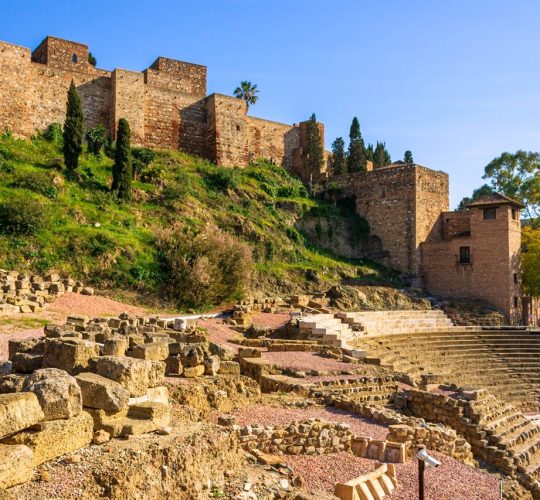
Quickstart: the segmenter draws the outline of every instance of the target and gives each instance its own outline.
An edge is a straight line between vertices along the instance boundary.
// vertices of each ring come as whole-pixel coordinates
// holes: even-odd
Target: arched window
[[[73,64],[76,64],[78,59],[77,60],[77,56],[76,54],[72,54],[72,55],[71,59]]]

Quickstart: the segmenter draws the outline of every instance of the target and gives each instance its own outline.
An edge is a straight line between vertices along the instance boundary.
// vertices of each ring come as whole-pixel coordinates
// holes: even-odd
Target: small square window
[[[236,125],[236,130],[238,131],[242,130],[241,129],[240,125]]]
[[[485,208],[483,211],[483,219],[485,220],[496,219],[497,208]]]
[[[467,247],[460,247],[459,252],[459,263],[466,264],[470,263],[471,260],[470,247],[466,246]]]
[[[513,280],[514,284],[516,284],[517,286],[518,282],[518,275],[517,273],[513,273]]]
[[[518,306],[519,300],[517,296],[515,296],[514,299],[514,307],[517,308]]]
[[[78,60],[77,56],[76,54],[72,54],[72,55],[71,59],[73,64],[76,64]]]
[[[518,221],[519,219],[520,212],[519,209],[512,208],[512,219]]]

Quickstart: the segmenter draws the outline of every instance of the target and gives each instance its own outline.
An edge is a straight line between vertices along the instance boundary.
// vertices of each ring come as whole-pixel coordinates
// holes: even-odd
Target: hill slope
[[[245,169],[221,168],[198,158],[174,151],[156,151],[156,158],[134,183],[133,200],[128,204],[119,204],[109,192],[112,160],[104,155],[99,158],[83,152],[77,175],[70,178],[62,166],[60,145],[38,137],[28,141],[18,140],[5,133],[0,139],[0,267],[38,272],[56,270],[78,277],[103,289],[134,290],[147,299],[158,298],[170,283],[171,266],[159,242],[166,233],[188,243],[200,232],[216,233],[225,232],[249,246],[254,264],[248,295],[298,292],[304,290],[319,290],[340,282],[359,283],[397,283],[396,274],[368,261],[343,259],[309,244],[293,225],[303,217],[321,217],[329,227],[336,221],[351,225],[351,233],[360,239],[367,235],[367,225],[353,213],[339,209],[310,196],[303,184],[280,167],[261,161]],[[169,297],[178,304],[187,305],[168,286]],[[191,306],[209,306],[202,303]]]

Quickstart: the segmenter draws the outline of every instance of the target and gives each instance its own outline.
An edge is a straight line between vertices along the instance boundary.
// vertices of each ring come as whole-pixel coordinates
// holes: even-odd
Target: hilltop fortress
[[[34,50],[0,41],[0,130],[9,129],[17,136],[27,137],[55,122],[62,123],[65,117],[67,88],[73,79],[82,98],[86,128],[103,124],[114,135],[119,118],[129,120],[133,144],[166,149],[179,149],[225,166],[245,166],[258,157],[270,159],[307,181],[312,180],[305,166],[306,124],[290,125],[248,116],[246,101],[221,94],[206,95],[206,67],[161,57],[143,72],[120,69],[109,71],[95,68],[88,62],[89,46],[49,36]],[[339,188],[342,196],[355,197],[358,213],[369,222],[372,236],[381,246],[380,261],[401,271],[415,285],[440,296],[486,300],[502,311],[509,322],[518,323],[522,318],[520,260],[520,204],[500,196],[492,196],[473,204],[468,212],[449,212],[448,175],[422,166],[398,162],[384,168],[330,178],[325,166],[313,178]],[[324,143],[324,127],[320,123],[321,136]]]

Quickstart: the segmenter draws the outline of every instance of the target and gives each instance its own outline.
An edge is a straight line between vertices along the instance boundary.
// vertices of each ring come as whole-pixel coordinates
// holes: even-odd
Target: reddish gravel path
[[[263,357],[269,361],[281,367],[288,368],[298,371],[304,371],[315,370],[333,372],[339,373],[343,371],[349,371],[355,369],[355,365],[348,363],[344,363],[331,358],[323,357],[311,352],[285,351],[281,352],[264,352]]]
[[[225,324],[219,319],[208,319],[202,320],[203,319],[197,321],[198,325],[207,329],[208,331],[208,340],[217,344],[224,345],[236,351],[237,352],[240,346],[231,342],[232,339],[242,339],[243,337],[237,332],[233,330]]]
[[[257,423],[263,425],[279,425],[288,424],[295,421],[313,418],[320,418],[329,421],[344,423],[349,424],[353,433],[359,436],[367,436],[377,439],[385,439],[387,432],[387,427],[364,418],[335,408],[292,408],[264,405],[254,405],[233,411],[232,414],[236,416],[237,423],[240,425],[245,425]]]
[[[291,318],[290,314],[282,314],[262,313],[258,313],[253,316],[253,324],[257,327],[269,328],[274,329],[280,328],[289,322]]]
[[[102,316],[107,315],[114,316],[123,312],[141,315],[147,314],[147,311],[143,308],[126,304],[101,296],[87,296],[75,293],[68,292],[54,301],[51,305],[49,309],[56,312],[66,315],[71,315]]]
[[[478,469],[470,467],[439,453],[434,452],[431,454],[443,463],[438,469],[427,469],[425,477],[426,484],[425,497],[430,500],[499,500],[498,479]],[[376,461],[355,457],[349,453],[341,453],[317,456],[286,456],[285,462],[293,469],[294,473],[303,476],[306,481],[306,487],[311,494],[316,495],[319,491],[332,492],[335,484],[339,482],[345,482],[358,476],[374,470]],[[405,464],[397,464],[396,469],[398,481],[398,488],[392,497],[401,500],[416,500],[418,496],[417,485],[418,481],[416,460],[410,460]]]

